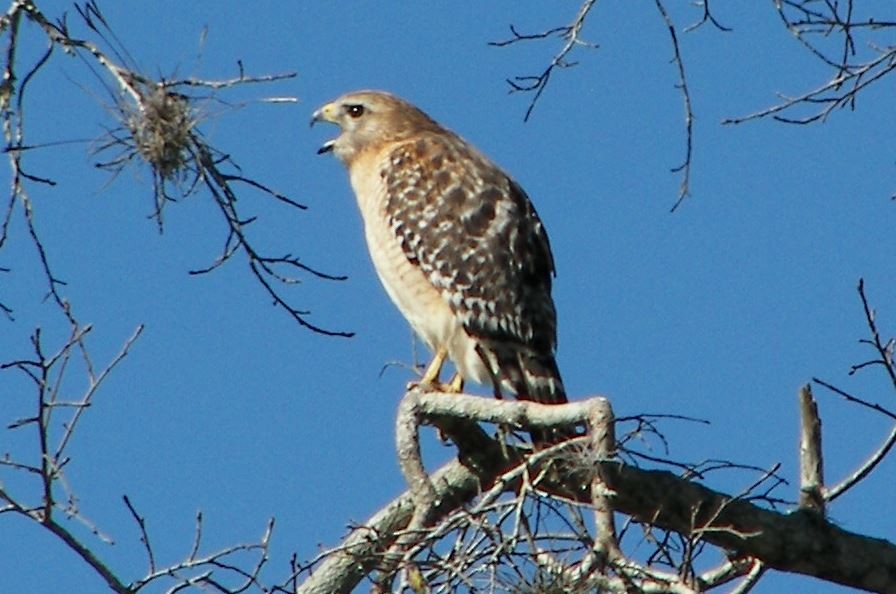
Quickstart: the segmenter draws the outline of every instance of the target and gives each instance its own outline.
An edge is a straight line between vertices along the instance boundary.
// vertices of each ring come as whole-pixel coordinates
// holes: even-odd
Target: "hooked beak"
[[[333,103],[329,103],[316,110],[312,115],[310,126],[312,126],[318,122],[324,122],[338,124],[336,117],[337,108]],[[335,139],[331,139],[326,142],[317,150],[317,154],[323,154],[332,151],[335,143]]]

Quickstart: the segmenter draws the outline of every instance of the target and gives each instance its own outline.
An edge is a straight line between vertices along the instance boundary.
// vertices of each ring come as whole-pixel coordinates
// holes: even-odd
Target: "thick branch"
[[[591,482],[591,496],[594,509],[596,532],[594,550],[600,558],[616,560],[624,558],[620,549],[615,523],[611,489],[599,466]],[[589,424],[589,435],[591,439],[591,446],[597,459],[603,461],[615,460],[617,444],[615,433],[615,417],[607,399],[597,399],[598,405],[594,406]]]
[[[381,556],[396,539],[397,535],[408,525],[415,509],[412,493],[407,491],[395,499],[361,526],[354,529],[343,541],[335,552],[329,555],[306,581],[296,590],[296,594],[338,594],[351,592],[378,564]],[[451,501],[456,508],[459,502],[470,500],[480,491],[480,479],[460,462],[448,463],[431,477],[439,499],[447,507]]]
[[[296,590],[296,594],[335,594],[351,592],[362,579],[377,568],[386,552],[408,526],[415,511],[414,495],[409,490],[395,499],[361,526],[355,528],[331,554],[327,555],[311,576]],[[431,475],[430,482],[435,491],[436,506],[431,510],[429,519],[435,521],[473,499],[490,487],[492,482],[521,459],[513,448],[504,448],[495,440],[490,438],[476,423],[464,418],[446,416],[439,419],[438,428],[458,446],[458,461],[449,463]],[[416,405],[420,407],[420,400],[408,400]]]
[[[695,518],[705,541],[745,556],[755,557],[770,567],[784,571],[808,575],[832,582],[874,592],[896,593],[896,547],[891,542],[850,533],[814,513],[801,511],[785,514],[763,509],[743,500],[733,500],[727,495],[680,478],[669,472],[644,470],[620,464],[614,464],[605,470],[615,494],[615,509],[661,528],[686,534],[691,530]],[[700,527],[699,521],[707,517],[714,517],[711,525]]]
[[[99,559],[89,547],[85,545],[76,538],[67,530],[53,519],[42,523],[42,525],[54,534],[79,556],[104,579],[109,588],[118,594],[131,594],[135,592],[121,581],[104,562]]]
[[[662,529],[689,535],[698,534],[703,541],[733,552],[738,556],[756,558],[768,567],[812,576],[828,581],[875,592],[896,594],[896,546],[887,541],[853,534],[829,522],[814,512],[800,511],[788,514],[763,509],[753,504],[681,478],[670,472],[640,469],[615,461],[594,460],[592,464],[569,467],[560,478],[542,481],[541,488],[578,496],[586,504],[592,496],[587,487],[598,473],[609,488],[609,498],[615,510]],[[439,502],[438,518],[479,495],[523,453],[506,445],[507,458],[495,441],[486,439],[490,449],[482,451],[483,435],[477,424],[455,417],[438,417],[435,409],[456,408],[496,422],[525,424],[522,419],[537,420],[539,426],[568,423],[580,418],[585,409],[580,402],[566,406],[547,406],[522,402],[494,401],[461,395],[439,398],[439,394],[419,394],[417,404],[422,411],[430,406],[434,424],[446,432],[469,458],[467,466],[452,462],[432,476]],[[299,593],[349,592],[376,566],[379,558],[410,520],[414,509],[411,493],[405,493],[350,534],[336,551],[327,557],[299,589]]]
[[[801,431],[800,436],[800,507],[824,514],[824,485],[821,422],[818,412],[817,404],[813,397],[810,385],[800,388],[799,397]]]

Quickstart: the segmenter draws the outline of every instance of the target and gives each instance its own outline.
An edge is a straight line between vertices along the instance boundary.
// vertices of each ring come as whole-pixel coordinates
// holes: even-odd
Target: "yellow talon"
[[[436,352],[432,361],[425,372],[420,381],[420,385],[433,385],[437,383],[441,372],[441,369],[447,356],[447,349],[444,347],[440,347]]]
[[[464,385],[464,380],[460,373],[455,373],[455,374],[451,381],[446,386],[448,392],[457,393],[462,393]]]

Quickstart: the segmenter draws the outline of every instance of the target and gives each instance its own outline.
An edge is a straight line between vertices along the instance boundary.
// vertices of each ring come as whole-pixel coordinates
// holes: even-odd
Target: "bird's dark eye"
[[[346,111],[350,117],[354,118],[358,118],[363,115],[365,110],[363,105],[357,104],[353,104],[349,105],[346,105]]]

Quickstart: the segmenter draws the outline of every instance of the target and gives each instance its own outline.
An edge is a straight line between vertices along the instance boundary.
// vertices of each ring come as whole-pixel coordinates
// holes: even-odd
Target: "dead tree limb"
[[[772,511],[662,470],[646,470],[616,461],[593,459],[590,464],[566,465],[557,477],[547,475],[539,485],[542,490],[575,497],[589,505],[592,497],[590,486],[596,478],[607,485],[608,498],[616,511],[661,529],[688,535],[699,531],[700,539],[728,551],[731,558],[752,558],[760,561],[758,573],[765,567],[817,577],[831,582],[875,592],[896,594],[896,546],[886,540],[854,534],[828,521],[816,513],[800,510],[788,514]],[[565,406],[547,406],[523,402],[493,401],[476,396],[421,393],[417,405],[432,414],[432,423],[450,434],[453,442],[467,454],[467,463],[451,462],[431,476],[438,503],[436,516],[443,516],[488,489],[509,468],[525,458],[529,450],[489,439],[489,447],[474,454],[482,444],[482,430],[475,422],[455,417],[442,428],[445,410],[465,411],[513,426],[524,419],[535,420],[532,426],[567,424],[580,418],[584,405],[580,402]],[[331,554],[319,559],[313,571],[298,588],[297,593],[349,592],[376,567],[382,555],[408,525],[414,513],[413,496],[407,491],[355,530]],[[506,482],[505,488],[512,492],[516,485]]]

